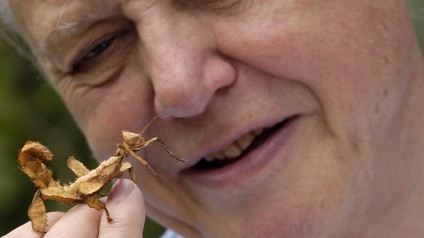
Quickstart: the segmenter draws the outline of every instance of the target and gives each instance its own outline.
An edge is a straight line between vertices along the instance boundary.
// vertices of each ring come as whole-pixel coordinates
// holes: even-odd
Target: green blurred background
[[[74,176],[62,162],[72,154],[85,163],[90,168],[94,168],[96,164],[81,133],[60,99],[34,68],[30,61],[19,55],[14,48],[9,45],[0,36],[0,236],[27,221],[26,210],[36,189],[29,180],[17,167],[16,161],[18,150],[22,147],[26,140],[40,141],[50,149],[55,155],[56,160],[51,165],[55,176],[63,181],[74,181]],[[411,13],[417,33],[424,50],[424,0],[410,0]],[[163,229],[149,220],[145,230],[144,238],[159,237]],[[60,205],[55,202],[47,202],[48,211],[59,210],[65,211],[69,206]]]

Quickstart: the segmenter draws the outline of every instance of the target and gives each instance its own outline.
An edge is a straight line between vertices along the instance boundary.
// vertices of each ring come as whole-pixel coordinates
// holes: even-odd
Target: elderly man
[[[30,46],[46,77],[61,96],[85,135],[97,159],[101,161],[110,155],[122,129],[139,130],[156,114],[167,113],[165,117],[157,120],[148,131],[148,135],[159,136],[171,144],[175,153],[188,161],[188,166],[172,164],[160,147],[150,147],[140,153],[163,178],[159,182],[140,166],[136,166],[140,190],[129,180],[120,180],[106,203],[115,220],[108,224],[103,213],[80,205],[64,214],[50,213],[47,237],[141,237],[145,214],[184,237],[374,238],[424,237],[424,137],[424,64],[404,0],[363,0],[351,1],[329,0],[266,1],[234,0],[211,1],[201,0],[30,0],[9,0],[9,7],[21,34]],[[11,232],[8,236],[36,236],[28,223]]]

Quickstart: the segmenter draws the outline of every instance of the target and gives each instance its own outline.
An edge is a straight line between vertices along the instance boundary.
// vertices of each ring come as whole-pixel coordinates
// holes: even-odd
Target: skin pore
[[[50,82],[60,95],[86,136],[97,160],[107,159],[119,141],[121,130],[139,131],[155,114],[168,113],[152,125],[145,138],[158,136],[167,142],[175,153],[188,161],[188,166],[173,163],[159,146],[150,147],[140,153],[160,175],[162,180],[158,181],[141,166],[135,167],[149,217],[187,237],[362,237],[421,237],[424,233],[423,178],[424,130],[420,123],[424,115],[423,94],[424,67],[404,1],[399,0],[351,1],[325,0],[271,1],[231,0],[218,1],[122,0],[34,0],[30,1],[10,0],[11,7],[22,32]],[[244,135],[259,129],[273,127],[285,123],[239,160],[219,169],[197,169],[200,160],[210,154],[221,151]]]

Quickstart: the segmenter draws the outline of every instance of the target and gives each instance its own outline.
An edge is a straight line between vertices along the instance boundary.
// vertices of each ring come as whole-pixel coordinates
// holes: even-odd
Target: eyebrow
[[[39,42],[39,46],[42,52],[44,52],[56,67],[61,71],[66,71],[64,64],[66,64],[68,53],[75,44],[79,44],[76,41],[93,23],[86,21],[80,22],[74,24],[70,24],[65,26],[60,26],[53,29],[45,34],[43,38]]]
[[[56,45],[57,41],[61,38],[72,37],[76,37],[80,35],[90,28],[90,26],[100,19],[100,20],[105,17],[98,16],[91,12],[86,12],[82,11],[77,15],[73,16],[70,20],[65,20],[65,18],[61,18],[62,14],[60,14],[57,20],[55,25],[40,39],[39,43],[41,47],[47,47]]]
[[[55,66],[61,71],[65,72],[66,70],[64,65],[69,61],[69,56],[68,52],[76,45],[81,44],[80,37],[90,30],[96,24],[111,18],[112,16],[118,14],[119,8],[115,7],[110,7],[115,4],[109,5],[104,2],[109,0],[79,1],[73,0],[68,4],[61,6],[60,11],[55,17],[54,21],[47,27],[51,28],[39,38],[38,43],[41,51],[45,53]],[[70,6],[75,3],[77,5]]]

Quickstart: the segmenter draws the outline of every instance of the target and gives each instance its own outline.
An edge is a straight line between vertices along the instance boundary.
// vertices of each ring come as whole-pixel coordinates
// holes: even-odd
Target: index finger
[[[41,234],[33,231],[31,222],[30,221],[20,226],[4,236],[4,238],[19,238],[17,237],[39,238]],[[46,231],[47,231],[62,217],[64,213],[62,212],[51,212],[47,213],[47,220]]]
[[[83,203],[72,208],[61,217],[49,230],[44,237],[46,238],[53,237],[59,237],[63,238],[70,237],[68,238],[83,237],[97,237],[98,235],[99,223],[101,215],[101,212],[89,207]]]

